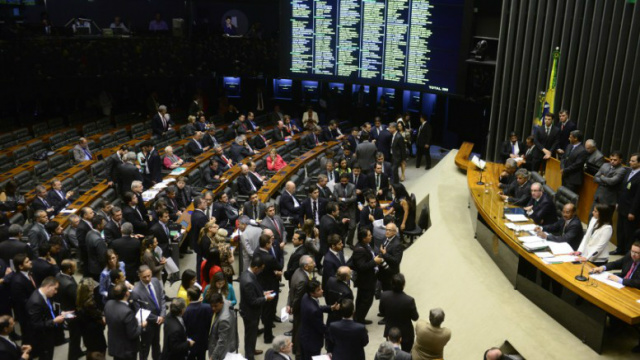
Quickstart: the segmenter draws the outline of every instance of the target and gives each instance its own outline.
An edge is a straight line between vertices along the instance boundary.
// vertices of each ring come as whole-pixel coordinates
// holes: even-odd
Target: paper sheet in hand
[[[224,359],[222,360],[247,360],[241,354],[233,353],[227,353]]]
[[[289,315],[285,306],[281,310],[280,314],[280,318],[282,323],[286,323],[288,321],[289,317]]]
[[[573,252],[574,250],[573,249],[568,243],[564,242],[555,242],[549,241],[547,243],[549,247],[551,252],[555,255],[562,254],[568,254]]]
[[[331,358],[327,355],[320,355],[316,356],[312,356],[312,360],[331,360]]]
[[[146,309],[142,308],[140,310],[136,311],[135,315],[139,325],[141,325],[144,320],[145,322],[150,314],[150,311]]]
[[[610,273],[605,271],[599,274],[591,274],[590,277],[615,288],[620,289],[624,288],[625,286],[616,282],[609,280],[608,277]]]
[[[526,216],[519,214],[506,214],[505,216],[507,220],[511,221],[512,222],[524,222],[528,221],[528,218]]]

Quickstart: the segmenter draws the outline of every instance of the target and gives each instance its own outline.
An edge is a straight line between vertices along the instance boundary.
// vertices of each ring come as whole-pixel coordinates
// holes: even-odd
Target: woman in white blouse
[[[577,251],[571,254],[579,256],[579,260],[583,262],[589,260],[598,266],[608,263],[609,253],[607,247],[613,232],[612,225],[613,207],[603,204],[597,204],[592,213],[593,217],[590,221],[586,232]]]

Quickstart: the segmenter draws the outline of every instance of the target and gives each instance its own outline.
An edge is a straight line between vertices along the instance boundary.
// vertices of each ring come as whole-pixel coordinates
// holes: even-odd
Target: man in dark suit
[[[161,360],[182,360],[186,359],[191,349],[195,344],[194,340],[187,338],[186,330],[182,320],[182,317],[185,311],[186,305],[185,300],[181,298],[175,298],[171,301],[170,308],[170,314],[167,316],[164,327],[164,339]]]
[[[536,146],[533,135],[526,138],[526,148],[523,150],[524,168],[530,171],[540,171],[540,164],[544,155],[541,149]]]
[[[432,132],[431,125],[427,121],[426,115],[422,114],[420,116],[420,125],[417,131],[416,140],[416,168],[419,168],[421,164],[423,155],[425,157],[426,165],[427,170],[431,168],[431,161],[430,148],[432,136]]]
[[[34,253],[36,253],[42,243],[43,244],[48,243],[50,236],[46,230],[44,226],[48,221],[48,217],[47,213],[43,210],[37,210],[34,214],[34,222],[28,233],[29,243],[33,250],[34,248]]]
[[[284,141],[290,139],[290,136],[289,136],[287,131],[284,126],[284,124],[282,121],[278,121],[276,127],[273,131],[273,141],[275,142],[279,142]]]
[[[137,272],[140,265],[140,255],[141,243],[139,239],[132,236],[133,232],[133,225],[127,222],[122,225],[122,237],[112,241],[110,246],[118,255],[120,261],[124,262],[127,281],[133,284],[137,279]]]
[[[210,299],[207,299],[209,305],[202,302],[200,290],[194,286],[186,290],[190,302],[182,316],[186,330],[186,334],[189,339],[193,339],[195,343],[190,352],[187,360],[206,360],[206,354],[213,313]]]
[[[206,134],[204,134],[200,144],[204,147],[214,148],[220,144],[218,140],[215,136],[216,132],[216,130],[215,126],[210,126],[207,130]]]
[[[378,220],[383,218],[383,212],[381,208],[377,205],[377,201],[375,195],[371,194],[367,194],[367,205],[360,211],[359,224],[360,227],[368,229],[369,231],[373,231],[373,221]]]
[[[150,311],[150,313],[147,319],[148,325],[141,336],[141,348],[140,359],[145,360],[148,356],[150,351],[154,360],[160,359],[160,327],[163,323],[166,316],[165,300],[164,291],[162,285],[158,279],[152,276],[152,273],[148,266],[142,264],[138,273],[140,280],[135,286],[132,291],[131,296],[134,301],[134,307],[137,312],[140,307]]]
[[[355,153],[357,147],[361,141],[359,138],[359,129],[356,127],[352,127],[350,135],[347,136],[347,141],[349,145],[348,147],[352,153]]]
[[[125,284],[121,283],[116,285],[113,290],[114,299],[106,301],[104,313],[108,332],[108,352],[114,359],[123,360],[136,360],[138,351],[139,339],[142,329],[145,328],[150,320],[144,321],[139,326],[134,312],[127,303],[130,297],[130,293]]]
[[[389,130],[386,128],[382,130],[376,139],[376,146],[379,152],[382,152],[386,158],[391,158],[391,148],[393,136]]]
[[[327,171],[323,171],[326,173],[320,173],[317,178],[317,181],[316,186],[319,191],[319,198],[321,198],[327,201],[332,201],[334,198],[333,193],[329,187],[327,186],[328,182]]]
[[[326,128],[323,129],[322,134],[322,140],[326,142],[332,141],[336,141],[341,140],[345,138],[345,135],[342,134],[338,128],[338,124],[336,120],[331,120]]]
[[[383,123],[382,125],[382,121],[381,117],[377,116],[374,119],[374,127],[371,129],[372,139],[377,141],[377,140],[382,132],[387,128]]]
[[[284,277],[286,280],[290,280],[295,271],[299,268],[300,264],[300,260],[304,255],[308,255],[308,251],[305,245],[306,238],[306,234],[300,230],[296,230],[292,236],[292,243],[294,250],[289,259],[287,263],[286,271],[284,273]]]
[[[570,143],[566,148],[561,163],[562,185],[568,188],[577,194],[578,193],[583,182],[584,166],[589,156],[589,154],[582,143],[583,134],[579,130],[575,130],[570,133],[569,138]]]
[[[331,234],[327,240],[329,247],[328,251],[325,253],[323,262],[322,273],[322,285],[325,292],[327,291],[327,282],[329,278],[336,275],[338,268],[345,265],[346,263],[343,251],[342,251],[344,246],[341,237],[337,234]]]
[[[259,221],[266,216],[266,205],[259,200],[257,193],[253,193],[255,194],[251,194],[249,200],[244,203],[243,208],[243,214],[248,216],[250,219],[254,220]]]
[[[277,306],[279,285],[279,281],[282,276],[282,272],[283,268],[281,263],[276,258],[275,253],[272,249],[273,245],[273,241],[272,236],[263,233],[259,239],[259,249],[254,253],[254,257],[260,256],[265,264],[264,270],[257,275],[258,282],[264,291],[269,291],[275,295],[274,301],[271,301],[265,304],[262,309],[261,318],[264,325],[264,340],[266,344],[271,343],[274,337],[272,327]]]
[[[559,121],[558,127],[559,131],[558,134],[558,142],[557,153],[561,156],[566,154],[566,149],[570,142],[569,137],[572,132],[578,128],[574,122],[569,119],[569,112],[563,109],[558,113]]]
[[[134,232],[137,234],[146,234],[148,229],[148,224],[144,216],[138,207],[138,198],[133,192],[129,191],[123,195],[123,200],[126,205],[122,208],[123,216],[124,221],[128,222],[132,224],[134,228]]]
[[[57,179],[53,179],[51,182],[51,190],[47,194],[47,199],[48,203],[54,207],[54,212],[56,216],[62,209],[64,209],[67,205],[71,204],[70,198],[74,195],[74,191],[68,191],[66,192],[63,190],[61,181]]]
[[[146,148],[145,164],[144,168],[143,177],[143,183],[145,188],[149,188],[158,183],[162,181],[162,161],[152,141],[148,140],[143,144],[143,148]]]
[[[219,169],[224,172],[225,171],[229,170],[231,167],[235,165],[234,161],[228,155],[224,153],[223,148],[219,146],[215,148],[214,149],[215,156],[212,158],[219,163]]]
[[[59,303],[62,311],[69,311],[71,312],[76,310],[77,288],[77,283],[74,277],[76,269],[76,264],[74,260],[68,259],[64,259],[60,265],[60,272],[55,276],[59,283],[59,287],[58,292],[54,298],[54,302]],[[67,323],[69,334],[69,343],[68,360],[75,360],[82,357],[82,351],[80,345],[81,335],[81,331],[75,319],[70,319]]]
[[[202,144],[203,133],[197,130],[192,139],[188,143],[186,147],[186,153],[190,156],[194,157],[199,155],[209,150],[211,148]]]
[[[10,263],[14,256],[21,253],[26,255],[31,258],[35,257],[30,246],[26,243],[21,241],[22,233],[22,227],[17,224],[12,224],[9,228],[8,232],[9,238],[3,241],[0,241],[0,258],[5,261],[6,265]]]
[[[169,225],[169,214],[167,210],[162,209],[157,212],[158,222],[153,225],[150,229],[150,233],[156,238],[158,242],[158,246],[162,249],[163,256],[167,258],[171,256],[171,244],[172,238],[170,234]]]
[[[320,225],[320,220],[326,213],[326,206],[328,201],[320,196],[320,191],[318,187],[314,186],[310,186],[308,190],[308,197],[302,202],[302,206],[305,220],[308,219],[313,219],[316,226]]]
[[[48,193],[46,189],[43,185],[38,185],[35,190],[36,196],[31,203],[31,206],[34,212],[42,210],[46,212],[49,219],[54,216],[63,208],[55,209],[54,206],[47,201],[47,197]]]
[[[637,175],[640,171],[640,153],[633,153],[629,159],[629,168],[623,182],[618,198],[618,208],[617,243],[617,249],[611,254],[624,255],[629,251],[631,243],[633,239],[634,233],[640,226],[640,176]]]
[[[249,175],[249,168],[245,163],[241,167],[241,175],[237,178],[238,192],[241,195],[246,195],[248,196],[252,194],[257,192],[262,186],[262,182],[255,182]]]
[[[176,185],[176,201],[178,205],[180,211],[184,211],[191,203],[194,196],[198,196],[201,194],[195,191],[191,186],[186,184],[186,177],[182,176],[177,178]]]
[[[20,328],[23,342],[28,345],[32,340],[29,329],[30,325],[29,316],[25,305],[32,294],[36,289],[35,282],[31,274],[32,264],[30,258],[23,253],[19,253],[14,256],[12,260],[16,271],[10,280],[10,285],[11,303],[16,320],[20,323]]]
[[[364,193],[369,186],[369,181],[367,176],[363,173],[362,169],[359,165],[355,165],[352,169],[352,173],[349,176],[349,182],[355,185],[357,198],[358,202],[364,202]]]
[[[636,288],[640,288],[640,271],[639,267],[640,261],[640,241],[636,240],[632,245],[630,251],[625,256],[607,264],[593,269],[592,273],[600,273],[606,270],[616,270],[620,269],[622,271],[617,275],[609,274],[609,280],[622,284],[622,285]]]
[[[382,269],[378,274],[381,285],[383,291],[390,290],[393,276],[399,273],[400,264],[403,256],[403,249],[398,232],[397,226],[393,223],[390,223],[385,226],[386,230],[386,238],[379,250],[379,253],[388,266],[386,269]]]
[[[244,339],[244,356],[249,360],[255,360],[255,355],[260,355],[264,351],[256,350],[256,343],[258,332],[258,327],[263,305],[267,302],[272,301],[277,295],[271,292],[264,291],[258,281],[257,276],[260,272],[264,270],[265,265],[261,256],[254,256],[251,261],[249,271],[245,271],[241,274],[240,281],[240,313],[243,319],[245,332]]]
[[[340,314],[343,320],[338,320],[334,322],[328,323],[327,346],[328,352],[332,354],[332,358],[338,359],[365,360],[365,356],[364,349],[369,341],[368,333],[364,325],[357,322],[353,321],[354,311],[354,304],[352,299],[346,298],[341,300],[340,305],[340,310],[336,312]]]
[[[503,142],[501,146],[501,150],[500,152],[502,160],[501,161],[503,162],[510,158],[514,158],[521,157],[525,150],[524,144],[519,140],[517,135],[514,131],[509,134],[509,139]]]
[[[380,298],[380,304],[379,311],[385,318],[385,325],[384,336],[387,337],[389,330],[393,327],[397,327],[403,335],[402,350],[407,352],[411,351],[414,340],[414,328],[412,322],[418,320],[419,316],[414,298],[404,293],[405,279],[403,274],[398,273],[393,276],[391,289],[383,292]]]
[[[559,129],[553,125],[554,116],[551,112],[544,115],[544,122],[541,126],[537,127],[534,131],[534,140],[535,146],[543,152],[543,159],[545,160],[551,157],[558,147],[559,137]]]
[[[124,195],[126,192],[131,191],[131,185],[134,180],[143,181],[142,175],[138,169],[135,165],[136,160],[136,154],[133,152],[129,152],[124,156],[125,162],[117,166],[116,171],[116,179],[118,179],[118,188],[121,195]]]
[[[404,139],[401,134],[397,130],[396,123],[393,122],[389,124],[388,130],[392,133],[391,149],[392,171],[393,177],[392,181],[395,183],[399,183],[400,179],[399,174],[399,169],[404,162],[406,162],[407,153],[406,146]]]
[[[51,249],[52,247],[50,243],[46,242],[41,244],[38,250],[39,257],[32,260],[32,276],[35,282],[36,287],[39,287],[43,280],[47,277],[51,276],[55,277],[59,272],[59,268],[51,255]]]
[[[265,360],[291,360],[293,355],[292,348],[293,342],[287,336],[279,335],[274,338],[273,344],[271,349],[267,350],[265,356]]]
[[[111,210],[111,216],[106,225],[103,231],[105,240],[108,245],[114,240],[122,237],[121,229],[123,216],[121,207],[113,207]]]
[[[334,304],[339,303],[345,299],[354,300],[353,292],[351,289],[351,269],[347,266],[343,265],[338,268],[335,275],[328,278],[326,282],[325,297],[326,304]],[[328,314],[326,325],[329,326],[332,322],[341,320],[343,315],[338,312],[333,312]],[[354,314],[352,313],[350,317]]]
[[[609,162],[602,165],[594,176],[594,182],[599,184],[594,196],[594,204],[606,204],[614,207],[618,200],[618,195],[622,188],[628,169],[622,166],[623,157],[620,151],[612,151],[609,156]]]
[[[169,129],[169,125],[165,115],[167,112],[167,107],[164,105],[160,105],[158,108],[158,112],[153,116],[151,126],[152,124],[152,132],[154,136],[159,138],[163,137],[168,130]]]
[[[339,175],[338,171],[334,169],[334,165],[332,161],[327,161],[325,165],[325,169],[321,170],[319,174],[327,176],[328,182],[338,183],[339,181]]]
[[[328,239],[331,234],[339,234],[341,230],[341,224],[338,219],[340,214],[338,204],[334,202],[329,202],[326,207],[327,213],[320,220],[319,233],[320,251],[316,257],[316,263],[320,267],[322,259],[328,250],[329,248]],[[348,219],[343,219],[341,223],[346,223]]]
[[[300,314],[301,318],[300,328],[298,334],[298,338],[300,343],[302,360],[311,360],[313,356],[319,355],[323,346],[326,329],[323,319],[323,313],[328,313],[331,311],[335,311],[339,308],[339,304],[333,304],[330,306],[323,306],[319,305],[319,300],[323,295],[323,291],[320,283],[316,280],[311,280],[308,284],[307,289],[307,293],[302,297]]]
[[[31,333],[32,356],[37,357],[43,360],[52,360],[53,358],[57,328],[63,326],[64,318],[63,314],[55,315],[51,300],[57,293],[59,285],[58,280],[54,277],[47,277],[43,281],[38,290],[33,292],[26,303],[25,307],[29,317],[29,330]]]
[[[531,198],[531,182],[529,179],[529,172],[525,169],[518,169],[515,174],[516,180],[512,182],[505,188],[504,192],[498,192],[503,201],[505,200],[509,203],[518,206],[526,206],[529,202]]]
[[[106,173],[108,184],[109,186],[113,186],[117,183],[116,179],[117,175],[116,171],[118,166],[124,163],[124,157],[129,151],[128,145],[125,144],[120,146],[120,148],[116,152],[105,159],[106,165]]]
[[[300,312],[301,308],[301,302],[302,298],[306,292],[308,284],[312,280],[315,267],[315,262],[311,256],[307,255],[302,255],[299,260],[298,266],[294,273],[290,276],[289,287],[289,293],[287,301],[287,311],[294,316],[293,327],[291,334],[295,348],[294,349],[296,356],[300,358],[300,343],[298,337],[301,320],[301,316]]]
[[[545,194],[543,189],[542,184],[536,182],[531,185],[531,198],[528,204],[524,208],[528,216],[538,225],[545,225],[552,224],[557,221],[557,215],[554,203],[553,202],[549,195]]]
[[[101,215],[96,215],[92,221],[92,230],[89,231],[86,236],[86,242],[88,258],[88,266],[89,274],[94,280],[99,281],[100,279],[100,275],[106,264],[106,258],[107,246],[105,241],[102,237],[101,233],[106,223],[105,219]]]
[[[288,181],[285,186],[285,188],[281,195],[280,200],[280,215],[283,217],[292,217],[292,223],[296,225],[300,223],[303,213],[303,210],[301,206],[300,201],[296,198],[295,194],[296,190],[296,186],[294,182]]]
[[[334,196],[340,207],[340,212],[343,218],[350,220],[346,223],[347,231],[345,241],[346,245],[353,249],[353,238],[355,231],[357,215],[359,211],[357,201],[357,197],[355,185],[349,183],[349,174],[343,173],[340,177],[340,182],[334,186]]]
[[[311,133],[306,136],[305,137],[303,142],[305,148],[310,149],[315,148],[315,147],[320,145],[324,145],[324,143],[321,138],[322,129],[318,126],[316,126]]]
[[[226,357],[227,353],[233,353],[237,351],[239,343],[237,329],[237,321],[235,313],[228,302],[224,300],[222,294],[214,292],[208,300],[213,313],[216,314],[214,322],[211,326],[211,329],[208,341],[209,360],[222,360]]]
[[[386,161],[385,155],[381,152],[377,152],[376,154],[376,158],[375,162],[370,164],[368,169],[370,175],[374,172],[375,164],[378,163],[382,165],[382,174],[384,174],[387,178],[391,179],[392,175],[392,164],[388,161]]]
[[[580,220],[576,215],[576,208],[574,204],[569,202],[570,203],[565,204],[562,211],[562,218],[552,224],[548,224],[542,227],[537,227],[536,230],[538,236],[548,241],[568,243],[576,252],[583,237],[583,228]]]
[[[273,249],[276,255],[276,259],[283,265],[284,259],[282,251],[288,235],[283,221],[279,216],[275,214],[275,205],[268,205],[265,218],[261,221],[260,226],[262,229],[271,231],[274,237],[274,242]]]
[[[354,268],[358,275],[354,283],[358,289],[356,301],[356,312],[354,320],[362,324],[371,324],[372,322],[366,319],[367,314],[373,302],[377,280],[376,275],[380,270],[379,266],[383,260],[381,256],[376,256],[371,246],[372,237],[372,231],[362,228],[358,231],[358,236],[359,240],[353,251],[352,260]]]
[[[88,257],[86,243],[86,235],[92,228],[91,222],[95,215],[94,210],[90,207],[84,207],[80,209],[80,214],[79,214],[81,218],[78,225],[76,229],[76,236],[78,249],[80,253],[80,260],[82,264],[82,273],[87,275],[89,275],[88,262]]]
[[[20,346],[8,337],[14,332],[14,327],[15,323],[13,318],[9,315],[0,315],[0,358],[6,360],[28,360],[31,350],[31,345],[24,345]]]
[[[246,137],[243,135],[238,136],[235,140],[231,145],[229,150],[231,158],[235,163],[239,163],[245,158],[254,155],[253,151],[246,147]]]
[[[204,212],[204,210],[207,206],[206,202],[203,198],[198,196],[199,197],[194,198],[194,210],[191,216],[191,227],[188,235],[189,241],[191,248],[195,250],[197,255],[196,264],[196,269],[200,269],[202,258],[205,254],[201,254],[197,245],[200,232],[205,226],[210,219]],[[195,272],[199,281],[199,275],[200,271]]]
[[[223,173],[222,169],[220,168],[220,164],[214,159],[210,159],[209,162],[208,167],[204,169],[203,174],[204,183],[204,187],[208,189],[208,190],[212,190],[218,187],[220,183],[220,179]]]
[[[271,140],[267,139],[266,134],[266,130],[263,128],[259,128],[257,135],[253,137],[252,142],[253,148],[258,149],[263,149],[270,145],[271,141]]]
[[[168,186],[165,190],[165,194],[160,198],[165,201],[168,212],[169,210],[170,217],[172,221],[176,221],[182,214],[179,204],[177,200],[177,188],[174,186]]]
[[[377,199],[382,200],[386,200],[389,190],[389,180],[387,176],[382,173],[383,165],[379,163],[375,163],[373,175],[369,177],[369,187],[373,190],[375,194]]]

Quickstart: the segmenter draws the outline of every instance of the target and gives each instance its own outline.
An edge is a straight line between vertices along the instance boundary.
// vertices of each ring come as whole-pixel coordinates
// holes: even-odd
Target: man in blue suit
[[[313,356],[320,355],[324,342],[324,337],[326,332],[326,328],[323,319],[323,313],[339,310],[339,304],[335,304],[331,306],[321,306],[318,299],[323,296],[323,291],[320,283],[316,280],[311,280],[308,285],[307,292],[303,297],[301,303],[301,322],[298,336],[303,360],[311,360]]]
[[[383,153],[387,159],[391,157],[391,148],[393,137],[392,133],[386,128],[380,132],[377,139],[376,144],[378,151]]]
[[[206,353],[208,346],[209,329],[211,326],[211,322],[213,315],[213,311],[210,305],[202,303],[200,291],[196,287],[187,288],[187,295],[190,301],[182,317],[186,331],[187,337],[195,341],[195,343],[191,348],[187,360],[206,360]]]
[[[340,304],[340,309],[343,319],[339,321],[333,322],[329,325],[327,339],[327,351],[332,354],[332,358],[336,359],[365,360],[364,348],[369,342],[368,332],[363,324],[353,321],[353,316],[355,307],[352,299],[343,299]]]

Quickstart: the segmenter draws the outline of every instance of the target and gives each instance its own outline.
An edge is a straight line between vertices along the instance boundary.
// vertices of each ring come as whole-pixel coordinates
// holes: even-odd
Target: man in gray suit
[[[88,266],[89,274],[83,274],[86,275],[90,275],[94,280],[99,281],[100,279],[100,275],[106,264],[106,257],[107,247],[106,242],[102,237],[101,233],[106,224],[106,220],[100,215],[96,215],[92,220],[92,229],[87,233],[85,242],[86,242],[88,261]]]
[[[239,269],[241,273],[246,270],[251,262],[254,253],[259,245],[259,238],[262,233],[262,229],[246,215],[239,216],[239,223],[238,227],[240,231],[239,241],[242,246],[242,256],[240,259]]]
[[[315,268],[315,262],[313,257],[308,255],[303,255],[300,259],[300,266],[293,274],[289,282],[289,295],[287,301],[287,311],[294,316],[293,327],[291,334],[294,345],[294,352],[299,358],[301,354],[298,338],[297,336],[301,318],[300,307],[303,295],[306,293],[307,285],[313,277],[313,272]]]
[[[369,133],[362,133],[360,137],[361,143],[357,145],[355,152],[355,157],[357,158],[358,164],[364,171],[368,171],[372,163],[375,162],[375,156],[377,152],[377,148],[376,145],[369,141]]]
[[[88,141],[84,138],[80,138],[78,143],[73,149],[73,154],[75,163],[80,163],[85,161],[89,161],[93,159],[93,155],[88,147]]]
[[[267,206],[267,210],[265,218],[261,221],[260,226],[264,229],[268,229],[272,231],[274,236],[273,249],[276,254],[276,260],[282,265],[284,262],[282,251],[284,247],[287,237],[287,232],[283,221],[281,217],[275,214],[275,207],[276,206],[272,205]]]
[[[208,348],[209,360],[223,360],[227,353],[236,353],[238,346],[237,320],[234,310],[231,309],[229,303],[225,301],[220,293],[213,293],[209,299],[211,307],[214,313],[213,322],[209,336],[209,346]]]
[[[28,232],[29,244],[36,255],[38,249],[43,243],[47,243],[50,237],[47,232],[44,226],[48,221],[48,217],[47,213],[43,210],[37,210],[34,215],[35,222]]]
[[[132,299],[134,303],[135,310],[138,311],[140,307],[150,311],[148,318],[148,326],[141,336],[141,349],[140,360],[146,360],[151,349],[153,360],[158,360],[161,354],[160,343],[160,327],[163,323],[166,315],[165,298],[162,285],[158,279],[152,276],[152,272],[148,266],[142,265],[139,269],[139,276],[140,280],[135,286],[132,292]]]
[[[334,190],[334,195],[340,207],[340,213],[343,218],[345,217],[351,220],[347,223],[348,229],[347,237],[344,244],[353,249],[353,237],[355,232],[357,208],[357,198],[355,185],[349,182],[349,176],[347,173],[343,173],[340,177],[340,183],[335,185]]]
[[[142,326],[139,325],[134,313],[127,303],[130,297],[130,293],[125,284],[122,283],[115,286],[113,290],[114,299],[107,301],[104,313],[108,331],[108,345],[109,355],[113,356],[115,360],[136,360],[138,349],[138,343],[142,328],[147,327],[147,321],[142,322]]]
[[[616,205],[618,194],[621,186],[625,180],[628,169],[622,166],[623,157],[620,151],[613,151],[609,157],[609,162],[602,165],[594,177],[594,181],[599,185],[594,196],[594,205],[599,204]]]

